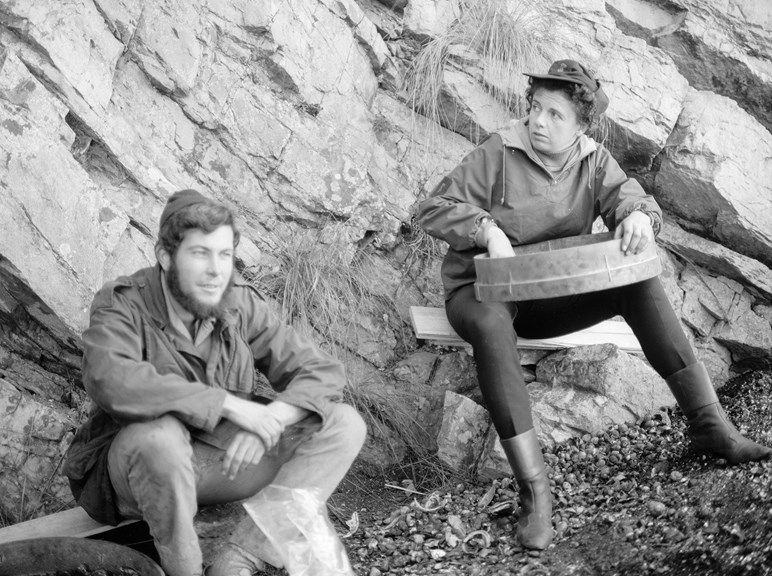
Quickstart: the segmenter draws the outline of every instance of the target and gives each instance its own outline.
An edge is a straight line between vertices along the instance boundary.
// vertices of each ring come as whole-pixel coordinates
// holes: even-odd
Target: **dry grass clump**
[[[275,236],[270,255],[275,262],[270,269],[262,272],[259,276],[246,274],[248,280],[255,284],[262,292],[280,302],[282,319],[305,333],[314,332],[313,337],[321,336],[324,342],[346,348],[346,337],[358,317],[388,305],[375,284],[376,279],[368,272],[374,261],[371,255],[335,238],[338,231],[333,227],[322,230],[305,231],[288,229]]]
[[[326,349],[345,364],[360,361],[350,347],[357,319],[366,315],[397,315],[392,301],[385,296],[373,271],[377,263],[373,255],[340,237],[344,229],[333,225],[321,230],[286,229],[275,235],[270,255],[274,262],[270,269],[257,275],[246,270],[243,275],[262,292],[280,303],[282,319],[315,340],[324,342]],[[344,391],[345,400],[360,411],[371,430],[382,430],[385,426],[394,431],[410,450],[417,454],[424,454],[427,443],[426,433],[415,414],[416,395],[409,390],[396,387],[384,377],[377,382],[349,382]],[[382,437],[390,437],[384,430]]]
[[[436,123],[452,129],[453,119],[445,117],[441,104],[444,73],[451,63],[470,64],[463,59],[475,58],[482,71],[483,86],[505,109],[520,117],[526,113],[521,95],[525,86],[522,73],[529,70],[543,68],[551,45],[551,23],[549,15],[539,3],[525,0],[516,3],[503,0],[461,0],[459,16],[446,31],[426,44],[413,62],[406,78],[406,87],[411,107]]]

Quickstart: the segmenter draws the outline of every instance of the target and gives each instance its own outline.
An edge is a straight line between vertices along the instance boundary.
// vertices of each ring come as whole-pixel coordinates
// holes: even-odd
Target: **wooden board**
[[[586,329],[570,334],[554,338],[544,339],[534,339],[518,338],[518,347],[530,349],[561,349],[584,345],[611,343],[616,345],[623,351],[634,353],[642,352],[640,344],[627,323],[623,321],[608,320]],[[460,338],[448,321],[444,308],[412,306],[410,310],[411,320],[415,332],[416,338],[434,341],[440,344],[458,346],[468,344]]]
[[[115,529],[115,526],[100,523],[93,519],[80,507],[70,509],[5,527],[0,529],[0,543],[36,538],[64,536],[77,537],[86,537]],[[119,525],[122,526],[137,522],[137,520],[127,520]]]

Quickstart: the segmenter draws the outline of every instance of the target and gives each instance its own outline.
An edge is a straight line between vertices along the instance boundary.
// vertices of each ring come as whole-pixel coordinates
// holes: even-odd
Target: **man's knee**
[[[347,445],[358,453],[364,443],[367,431],[367,428],[364,420],[358,411],[350,405],[337,403],[333,405],[326,416],[325,423],[323,427],[328,433],[337,435],[345,439]]]
[[[145,467],[167,470],[174,469],[176,464],[187,464],[191,462],[192,452],[189,432],[182,422],[170,415],[166,415],[151,421],[133,423],[122,429],[116,437],[111,448],[111,452],[115,452],[119,459],[126,461],[131,465],[141,461]]]

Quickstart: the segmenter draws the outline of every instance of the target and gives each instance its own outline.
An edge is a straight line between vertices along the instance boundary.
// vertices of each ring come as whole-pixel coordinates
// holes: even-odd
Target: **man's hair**
[[[223,226],[231,226],[234,236],[234,248],[238,245],[240,238],[240,233],[236,227],[234,215],[229,208],[212,200],[204,198],[199,202],[187,206],[175,212],[163,221],[160,227],[158,241],[158,246],[168,252],[171,256],[175,255],[188,230],[196,229],[208,234]]]
[[[584,86],[576,83],[557,80],[540,78],[529,78],[529,85],[525,95],[528,104],[527,108],[529,113],[533,97],[537,89],[542,88],[549,91],[553,91],[562,92],[566,94],[572,103],[577,114],[580,123],[585,124],[588,128],[593,128],[597,124],[600,115],[597,112],[596,95],[591,90]]]

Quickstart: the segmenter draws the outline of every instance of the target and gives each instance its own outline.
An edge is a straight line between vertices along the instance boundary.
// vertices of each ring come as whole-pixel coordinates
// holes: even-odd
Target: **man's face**
[[[231,287],[234,264],[234,238],[233,229],[225,224],[208,234],[200,230],[195,229],[187,231],[173,258],[168,252],[162,251],[159,259],[167,275],[167,283],[172,295],[179,304],[198,318],[205,318],[219,315],[220,307],[224,296]]]

